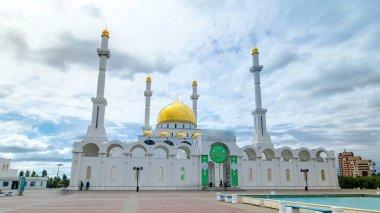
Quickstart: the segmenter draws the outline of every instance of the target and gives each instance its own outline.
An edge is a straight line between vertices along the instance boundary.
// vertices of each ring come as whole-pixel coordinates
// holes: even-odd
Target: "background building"
[[[338,153],[338,158],[340,175],[343,176],[351,176],[355,177],[362,176],[368,176],[373,174],[376,173],[375,167],[376,163],[371,160],[363,160],[361,156],[354,156],[354,152],[349,152],[343,151],[345,152]]]
[[[11,169],[10,167],[11,163],[11,159],[0,158],[0,189],[3,190],[14,190],[18,189],[19,182],[19,178],[17,173],[17,169]],[[46,188],[48,177],[26,177],[26,180],[25,189],[46,189]]]

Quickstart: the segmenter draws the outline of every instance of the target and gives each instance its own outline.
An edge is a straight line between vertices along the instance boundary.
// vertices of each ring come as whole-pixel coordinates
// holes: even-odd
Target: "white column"
[[[110,58],[110,52],[108,48],[109,33],[108,30],[103,30],[101,38],[101,48],[98,48],[97,51],[99,58],[99,69],[98,78],[96,98],[92,98],[93,105],[91,126],[89,126],[86,134],[85,141],[91,140],[93,142],[103,142],[108,141],[106,135],[106,131],[104,127],[105,108],[107,104],[107,100],[104,98],[105,82],[105,76],[107,59]]]
[[[149,131],[151,128],[149,124],[150,118],[150,99],[152,95],[151,86],[151,78],[149,75],[146,80],[146,90],[144,91],[145,101],[145,120],[144,124],[143,131]]]
[[[195,115],[195,116],[197,120],[197,101],[199,97],[199,95],[197,93],[197,82],[195,79],[192,84],[193,89],[192,91],[192,95],[189,97],[192,99],[192,103],[193,111]]]
[[[252,115],[254,116],[254,124],[255,128],[253,142],[257,147],[273,147],[273,145],[271,141],[270,136],[267,132],[266,125],[266,119],[265,115],[267,111],[267,110],[262,108],[261,94],[260,81],[260,73],[263,68],[263,66],[259,64],[259,56],[258,58],[259,53],[257,48],[254,48],[252,51],[253,66],[250,68],[250,72],[253,73],[254,77],[255,91],[255,110],[252,111]]]

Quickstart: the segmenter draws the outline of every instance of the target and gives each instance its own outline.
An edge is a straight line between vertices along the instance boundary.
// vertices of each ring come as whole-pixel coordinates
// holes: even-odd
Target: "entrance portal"
[[[220,143],[216,143],[211,146],[210,150],[210,154],[209,154],[212,161],[209,161],[209,183],[213,183],[208,185],[210,186],[222,187],[225,186],[230,186],[230,172],[229,153],[229,149],[224,144]]]

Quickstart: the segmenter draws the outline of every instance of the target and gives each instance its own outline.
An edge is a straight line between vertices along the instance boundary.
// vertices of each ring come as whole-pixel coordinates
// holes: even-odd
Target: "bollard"
[[[238,203],[237,194],[232,194],[232,202],[230,203],[234,204],[237,204]]]
[[[380,195],[380,192],[376,192],[377,195]]]
[[[216,200],[220,200],[219,201],[221,200],[220,196],[221,192],[216,192]]]
[[[333,207],[331,207],[332,209],[332,213],[343,213],[344,212],[344,208],[340,207],[331,206]]]
[[[271,191],[271,195],[275,195],[275,191]]]
[[[279,213],[286,213],[286,201],[280,201],[278,202],[279,206]]]

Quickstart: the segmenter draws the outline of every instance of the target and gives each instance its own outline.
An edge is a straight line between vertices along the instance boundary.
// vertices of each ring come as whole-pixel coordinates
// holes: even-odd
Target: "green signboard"
[[[26,178],[23,176],[21,176],[19,180],[19,192],[22,193],[23,192],[25,188]]]
[[[217,144],[213,146],[212,147],[210,150],[210,158],[211,158],[213,162],[218,163],[224,163],[228,156],[228,152],[225,146],[220,144]]]
[[[237,156],[230,156],[230,160],[231,176],[231,186],[233,187],[237,187],[238,185],[238,169],[237,160]]]
[[[208,185],[208,155],[202,155],[201,158],[201,169],[202,185],[203,187],[207,187]]]

